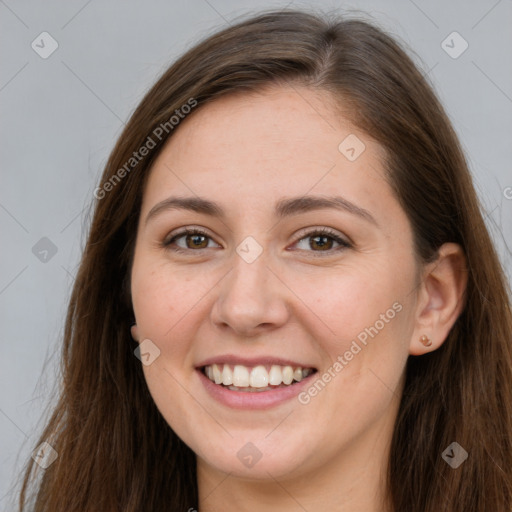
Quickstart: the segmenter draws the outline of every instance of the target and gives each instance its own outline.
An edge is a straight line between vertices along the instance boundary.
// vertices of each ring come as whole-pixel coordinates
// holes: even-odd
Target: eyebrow
[[[274,213],[280,219],[294,215],[321,209],[335,209],[344,211],[357,216],[377,226],[378,223],[368,210],[360,207],[340,196],[303,196],[281,199],[276,203]],[[175,209],[186,210],[223,219],[227,218],[226,212],[218,203],[199,197],[180,197],[172,196],[156,204],[150,211],[146,217],[145,221],[145,225],[153,218],[162,212]]]

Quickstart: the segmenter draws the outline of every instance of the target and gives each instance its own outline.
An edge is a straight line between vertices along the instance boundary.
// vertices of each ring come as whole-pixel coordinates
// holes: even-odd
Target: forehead
[[[342,113],[342,108],[326,93],[304,87],[269,87],[256,93],[236,93],[219,98],[199,108],[182,121],[165,146],[153,165],[144,195],[143,213],[172,193],[182,195],[208,197],[237,208],[263,208],[266,201],[274,202],[281,197],[311,194],[342,194],[365,209],[378,202],[386,210],[386,201],[395,201],[384,177],[384,149],[355,126]]]
[[[345,137],[358,130],[344,116],[339,114],[339,109],[329,94],[301,86],[287,87],[272,86],[256,92],[245,93],[239,92],[219,98],[193,112],[180,126],[168,145],[169,151],[178,150],[181,157],[196,159],[212,154],[227,164],[234,160],[246,160],[245,168],[254,162],[276,168],[280,163],[285,167],[288,162],[312,161],[320,164],[324,162],[332,163],[339,155],[340,136]],[[200,144],[201,154],[196,153]]]

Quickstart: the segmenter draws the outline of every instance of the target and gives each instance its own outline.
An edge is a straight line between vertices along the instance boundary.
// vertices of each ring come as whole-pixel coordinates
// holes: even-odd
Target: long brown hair
[[[208,37],[177,60],[151,88],[129,120],[106,164],[87,241],[69,304],[63,342],[61,395],[39,442],[48,441],[58,453],[57,459],[39,476],[31,510],[36,512],[145,511],[198,509],[195,456],[164,421],[149,393],[130,333],[133,316],[130,295],[130,271],[143,190],[151,165],[166,141],[179,126],[170,128],[169,120],[175,111],[196,100],[197,108],[227,93],[257,90],[268,84],[301,84],[329,94],[350,113],[351,121],[385,147],[387,178],[413,227],[415,252],[419,262],[432,261],[443,242],[460,243],[467,257],[468,277],[465,306],[442,347],[428,355],[409,358],[406,369],[406,383],[394,431],[387,477],[390,508],[395,511],[499,512],[512,510],[512,321],[509,287],[484,222],[465,158],[451,124],[428,83],[398,43],[375,25],[359,19],[330,18],[300,10],[265,11]],[[455,470],[440,455],[454,441],[469,453],[467,460]],[[20,497],[20,511],[27,510],[29,491],[37,473],[33,460],[28,461]],[[132,157],[151,137],[154,143],[146,157],[126,167]],[[168,128],[159,139],[154,131],[166,123]]]

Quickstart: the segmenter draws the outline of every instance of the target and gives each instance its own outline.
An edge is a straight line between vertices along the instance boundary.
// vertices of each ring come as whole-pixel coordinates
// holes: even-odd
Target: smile
[[[252,367],[238,364],[234,365],[226,364],[212,364],[202,368],[203,373],[211,381],[218,385],[223,386],[232,391],[249,392],[263,392],[290,386],[300,381],[316,371],[312,368],[295,367],[288,365],[284,366],[280,365],[259,365]]]
[[[243,366],[235,355],[227,357],[203,362],[196,370],[199,380],[207,394],[216,402],[231,409],[260,410],[269,409],[294,400],[302,390],[309,386],[318,369],[283,360],[279,361],[275,359],[254,361],[246,360]]]

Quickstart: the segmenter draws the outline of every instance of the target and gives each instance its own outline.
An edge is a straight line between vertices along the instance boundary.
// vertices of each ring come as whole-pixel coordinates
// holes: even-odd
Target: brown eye
[[[206,246],[205,247],[204,242],[207,238],[206,236],[199,234],[186,234],[185,237],[186,243],[188,248],[206,248],[208,244],[207,240],[206,242]]]
[[[333,238],[325,235],[318,235],[314,237],[310,237],[312,242],[310,243],[310,247],[313,248],[318,247],[322,251],[331,249],[334,241]]]
[[[309,243],[305,244],[307,248],[298,248],[301,250],[305,250],[314,253],[327,253],[327,255],[352,247],[351,243],[340,237],[337,233],[325,228],[324,229],[313,231],[300,239],[297,243],[298,245],[305,240],[310,239]],[[333,244],[338,244],[338,247],[333,247]],[[314,254],[316,255],[322,256],[322,254]]]
[[[194,229],[187,229],[180,232],[175,235],[170,239],[164,242],[163,246],[172,250],[179,252],[190,250],[199,250],[208,248],[208,242],[212,239],[209,235],[203,231],[196,228]],[[181,239],[185,239],[185,245],[179,245],[175,242]]]

